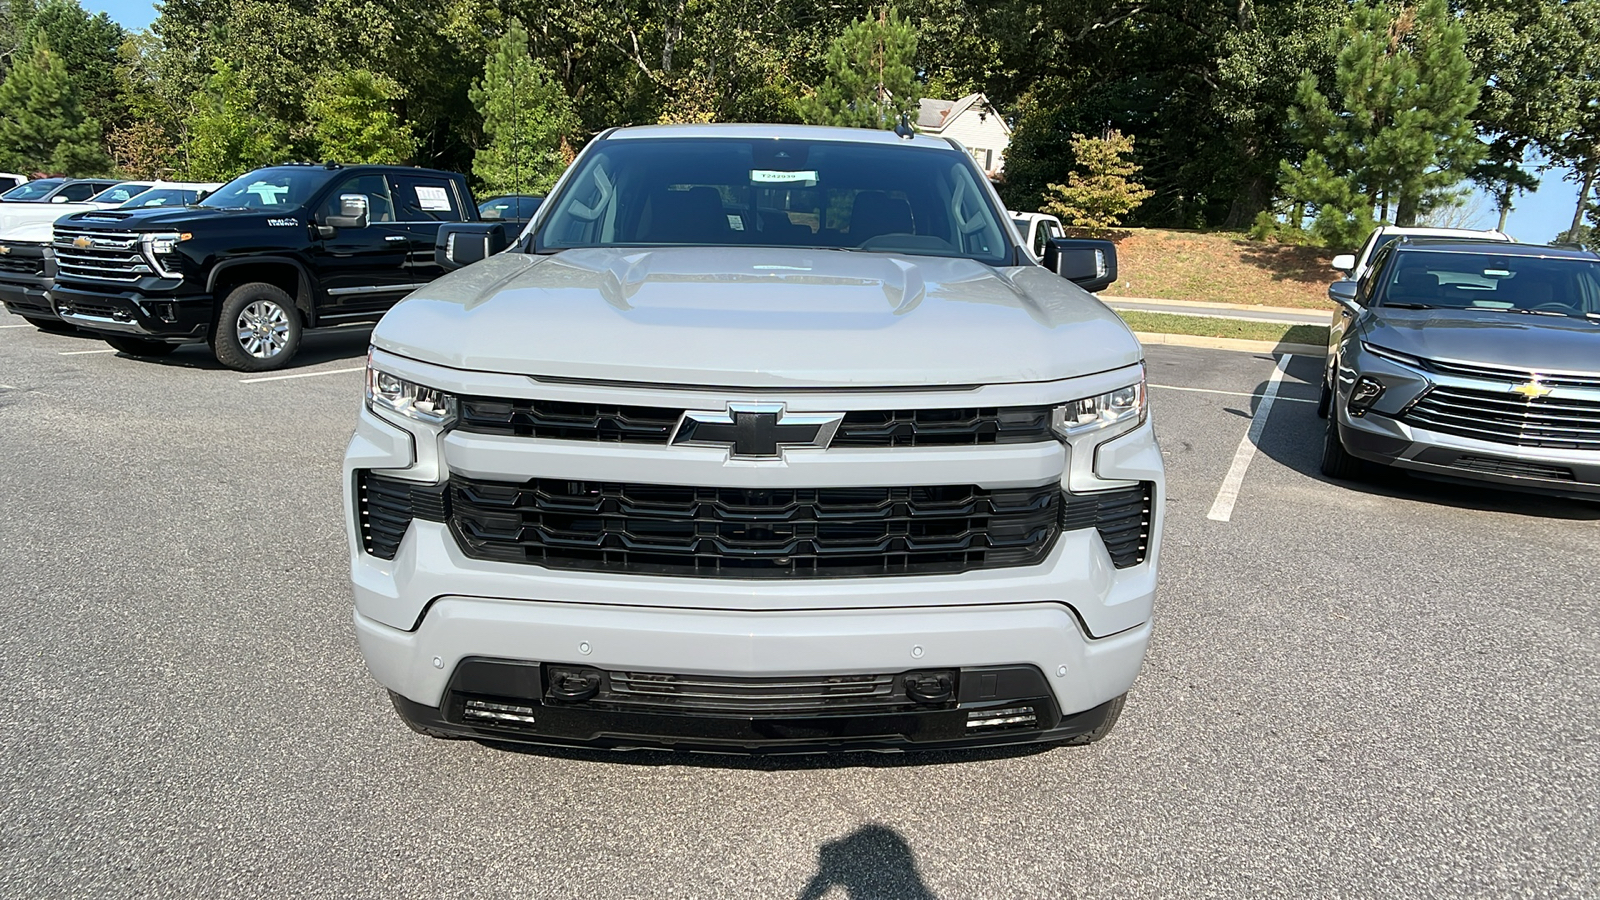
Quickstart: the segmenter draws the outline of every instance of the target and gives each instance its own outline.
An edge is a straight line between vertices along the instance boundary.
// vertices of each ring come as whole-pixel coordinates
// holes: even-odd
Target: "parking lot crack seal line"
[[[1293,354],[1284,354],[1278,361],[1261,396],[1260,405],[1252,417],[1250,426],[1240,443],[1230,467],[1207,518],[1214,521],[1229,522],[1246,472],[1255,454],[1283,378]]]

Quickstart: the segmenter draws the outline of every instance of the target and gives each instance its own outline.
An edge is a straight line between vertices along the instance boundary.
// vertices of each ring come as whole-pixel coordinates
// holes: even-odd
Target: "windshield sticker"
[[[814,186],[818,180],[818,174],[817,170],[795,171],[767,170],[750,170],[750,180],[752,184],[803,184],[807,186]]]
[[[451,209],[446,189],[437,187],[417,186],[415,190],[420,208],[427,211],[448,211]]]

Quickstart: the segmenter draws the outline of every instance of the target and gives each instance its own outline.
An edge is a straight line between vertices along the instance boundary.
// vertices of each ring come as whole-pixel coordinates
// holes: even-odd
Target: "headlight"
[[[447,427],[456,420],[457,402],[454,396],[445,392],[411,382],[369,365],[367,369],[366,399],[370,407],[386,409],[421,422]]]
[[[159,275],[170,278],[181,278],[177,248],[179,243],[192,237],[191,233],[153,233],[142,235],[141,240],[145,256]]]
[[[1052,413],[1052,428],[1058,435],[1069,438],[1090,432],[1113,428],[1122,431],[1130,430],[1143,422],[1146,415],[1146,384],[1142,376],[1137,383],[1099,395],[1078,400],[1055,408]]]

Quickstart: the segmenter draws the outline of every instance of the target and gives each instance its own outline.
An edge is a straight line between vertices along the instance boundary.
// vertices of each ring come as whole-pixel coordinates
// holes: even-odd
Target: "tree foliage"
[[[76,84],[69,76],[64,60],[52,50],[43,35],[35,38],[28,52],[16,56],[0,92],[0,169],[19,172],[59,172],[71,175],[99,174],[110,166],[102,147],[100,124],[83,113]]]
[[[801,102],[801,113],[805,121],[812,124],[888,129],[895,127],[903,114],[914,119],[922,93],[912,63],[916,55],[918,41],[916,29],[893,9],[884,8],[876,15],[851,23],[828,47],[825,77],[812,95]]]
[[[530,58],[527,33],[520,23],[513,21],[503,36],[494,45],[486,61],[483,79],[470,90],[471,100],[483,119],[484,142],[473,159],[473,173],[487,192],[546,194],[570,160],[570,145],[581,127],[575,111],[562,85],[542,62]]]
[[[394,111],[395,104],[403,97],[403,91],[394,79],[363,69],[327,72],[314,83],[307,101],[307,109],[313,136],[323,159],[349,164],[363,163],[392,164],[407,160],[418,144],[409,127]]]
[[[1066,222],[1079,227],[1098,230],[1118,227],[1124,218],[1154,193],[1132,179],[1142,168],[1128,159],[1134,151],[1134,139],[1111,129],[1103,138],[1072,134],[1071,147],[1080,171],[1072,172],[1066,184],[1049,184],[1042,211],[1056,215]]]
[[[213,73],[204,86],[190,98],[191,113],[187,116],[188,132],[185,147],[187,178],[200,181],[226,181],[252,168],[283,161],[288,151],[287,127],[260,109],[257,95],[231,65],[219,59],[213,62]]]

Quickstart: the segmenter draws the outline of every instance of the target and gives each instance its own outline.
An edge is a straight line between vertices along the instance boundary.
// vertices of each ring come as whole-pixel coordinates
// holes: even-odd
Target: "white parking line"
[[[29,323],[25,323],[21,324],[1,325],[0,324],[0,328],[17,328],[36,327]]]
[[[240,383],[248,384],[273,381],[315,377],[319,376],[364,371],[365,366],[344,369],[290,374],[246,379],[242,379]]]
[[[72,351],[64,351],[59,353],[59,355],[84,355],[91,354],[114,353],[119,352],[114,348],[105,348],[103,349],[84,350]]]
[[[1252,417],[1250,427],[1240,443],[1232,463],[1207,518],[1214,521],[1229,522],[1247,470],[1255,454],[1284,374],[1293,354],[1284,354],[1280,358],[1261,396],[1261,403]]]
[[[1223,395],[1246,397],[1258,397],[1263,395],[1258,393],[1176,386],[1153,384],[1149,384],[1148,388]],[[1284,402],[1318,403],[1316,399],[1299,398],[1280,396],[1276,400]]]

